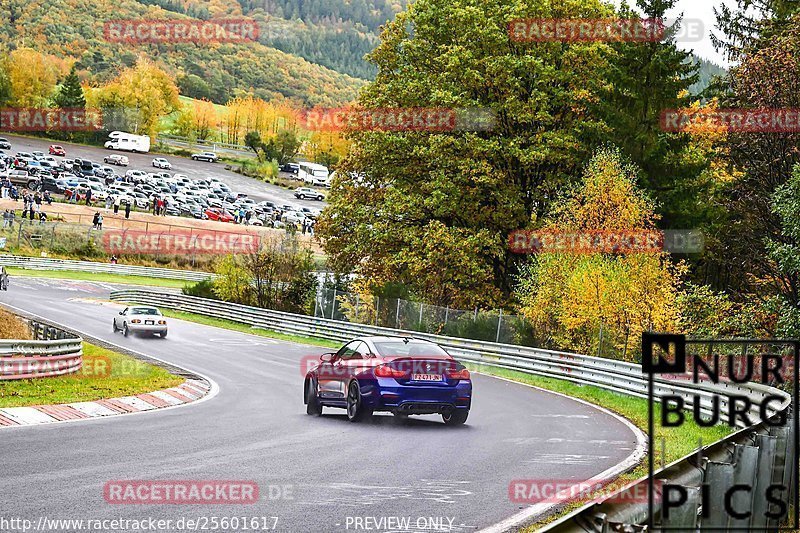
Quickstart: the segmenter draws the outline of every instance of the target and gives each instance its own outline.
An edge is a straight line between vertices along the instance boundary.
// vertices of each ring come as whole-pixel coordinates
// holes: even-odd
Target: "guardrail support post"
[[[751,446],[738,444],[734,446],[734,484],[752,487],[756,487],[756,468],[758,461],[758,448]],[[737,491],[732,498],[732,506],[737,513],[752,512],[754,495],[752,491]],[[751,517],[743,518],[737,518],[731,517],[730,524],[730,528],[738,528],[747,529],[750,525]]]
[[[704,484],[708,486],[709,494],[708,509],[703,511],[709,518],[703,518],[700,526],[704,529],[727,530],[729,517],[726,511],[725,504],[725,493],[733,486],[734,476],[734,464],[722,462],[709,461],[706,468],[706,472]]]
[[[693,487],[683,486],[687,493],[687,500],[685,504],[670,510],[668,519],[662,519],[662,526],[666,528],[675,529],[680,529],[688,531],[695,531],[697,526],[698,510],[701,499],[701,489],[697,487]]]
[[[758,447],[758,457],[754,497],[753,516],[751,522],[751,528],[767,528],[767,518],[765,513],[768,511],[767,501],[765,496],[768,488],[771,483],[774,459],[777,446],[777,438],[769,435],[758,434],[756,437],[756,443]]]

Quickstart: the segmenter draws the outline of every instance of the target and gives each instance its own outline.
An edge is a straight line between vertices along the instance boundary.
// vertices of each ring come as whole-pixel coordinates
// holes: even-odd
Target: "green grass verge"
[[[38,277],[87,281],[94,281],[111,283],[143,285],[149,286],[175,288],[182,288],[188,284],[193,283],[182,280],[175,280],[141,276],[69,271],[59,271],[29,270],[11,267],[7,269],[12,278],[11,283],[13,287],[13,276],[28,277]]]
[[[648,428],[648,406],[646,400],[617,393],[589,385],[581,385],[558,379],[527,374],[517,371],[474,364],[466,363],[467,368],[486,374],[505,378],[539,387],[590,402],[623,416],[646,433]],[[704,446],[724,437],[733,432],[733,428],[723,425],[719,425],[708,428],[698,426],[689,416],[685,423],[679,427],[669,428],[656,427],[655,443],[656,447],[654,459],[656,468],[670,463],[695,451],[701,441]],[[648,471],[646,455],[643,461],[632,470],[620,476],[614,486],[619,488],[625,484],[647,476]],[[578,508],[589,500],[578,502],[570,502],[551,516],[524,531],[532,532]],[[660,408],[656,403],[654,411],[655,420],[660,419]],[[663,453],[661,443],[663,438]]]
[[[0,381],[0,407],[13,407],[68,403],[118,397],[146,393],[179,385],[184,382],[183,378],[171,374],[163,368],[148,364],[132,357],[84,342],[83,349],[83,368],[78,372],[67,376],[22,380]]]
[[[167,317],[174,318],[226,329],[284,341],[336,349],[342,346],[342,342],[331,341],[327,340],[288,334],[260,328],[255,328],[249,325],[229,320],[215,318],[197,314],[166,309],[161,309],[162,313]]]

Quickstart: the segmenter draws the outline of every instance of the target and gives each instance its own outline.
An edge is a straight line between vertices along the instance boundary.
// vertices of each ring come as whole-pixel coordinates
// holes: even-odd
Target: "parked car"
[[[58,145],[50,145],[48,151],[50,155],[62,156],[62,157],[66,156],[66,154],[65,150],[62,146]]]
[[[234,222],[235,218],[229,213],[223,209],[215,208],[209,208],[204,211],[209,220],[215,221],[226,222]]]
[[[321,202],[325,198],[323,194],[311,188],[305,187],[300,187],[294,190],[294,196],[299,199],[304,199],[308,198],[317,200]]]
[[[281,217],[281,220],[286,223],[301,224],[306,217],[302,213],[295,211],[285,211]]]
[[[191,155],[191,159],[197,161],[218,162],[218,156],[213,152],[201,152],[197,153]]]
[[[40,181],[37,177],[32,175],[27,170],[13,169],[9,169],[5,174],[13,185],[20,185],[33,190],[39,189],[38,188]]]
[[[34,158],[37,162],[38,161],[45,157],[45,156],[44,152],[38,151],[33,151],[32,154],[33,160]]]
[[[279,167],[280,171],[294,174],[298,174],[300,166],[296,163],[288,163],[284,164]]]
[[[65,179],[48,176],[42,176],[40,179],[40,184],[39,188],[42,192],[47,191],[54,193],[62,194],[70,187]]]
[[[158,309],[154,307],[142,306],[130,306],[121,311],[113,320],[113,332],[121,331],[126,338],[132,333],[138,333],[154,335],[158,335],[162,338],[166,338],[168,331],[168,325],[166,319]]]
[[[152,161],[152,166],[157,168],[166,169],[171,169],[172,167],[171,165],[166,159],[162,158],[154,158]]]
[[[127,156],[115,154],[111,154],[104,157],[103,161],[107,164],[112,164],[120,166],[129,166],[129,161]]]
[[[441,414],[445,425],[456,426],[466,423],[471,406],[472,384],[469,371],[437,344],[425,340],[382,336],[355,338],[336,352],[323,354],[317,366],[307,373],[304,383],[304,395],[307,414],[320,416],[325,406],[346,409],[348,421],[355,422],[367,419],[376,411],[387,411],[402,419],[410,415]]]

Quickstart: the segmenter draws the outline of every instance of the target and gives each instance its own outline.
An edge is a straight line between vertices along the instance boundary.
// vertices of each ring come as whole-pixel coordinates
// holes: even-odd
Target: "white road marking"
[[[610,459],[610,456],[598,455],[559,454],[541,454],[524,461],[525,464],[552,464],[575,465],[588,465],[595,464],[600,460]]]

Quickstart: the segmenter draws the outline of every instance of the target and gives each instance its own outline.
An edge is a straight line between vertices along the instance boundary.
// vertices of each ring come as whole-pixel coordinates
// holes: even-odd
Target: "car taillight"
[[[470,380],[470,375],[469,371],[465,368],[459,370],[452,370],[450,369],[446,370],[446,374],[449,379],[466,380]]]
[[[131,322],[135,324],[141,323],[141,320],[139,319],[133,319]]]
[[[409,376],[409,372],[393,368],[387,365],[380,365],[375,368],[374,372],[377,377],[398,378],[403,378]]]
[[[165,325],[166,323],[166,321],[164,320],[159,320],[158,323],[160,325]]]

